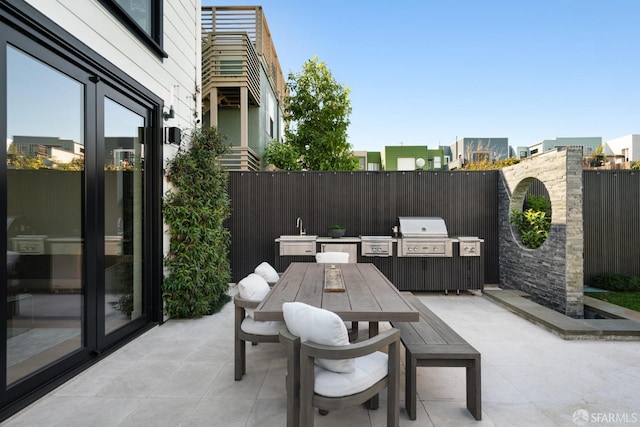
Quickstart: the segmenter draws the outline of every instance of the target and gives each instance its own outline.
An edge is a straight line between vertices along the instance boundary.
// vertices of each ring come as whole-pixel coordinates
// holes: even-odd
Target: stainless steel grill
[[[438,217],[398,217],[399,231],[401,237],[398,241],[398,257],[453,257],[453,252],[452,247],[453,239],[449,238],[446,225],[443,219]]]

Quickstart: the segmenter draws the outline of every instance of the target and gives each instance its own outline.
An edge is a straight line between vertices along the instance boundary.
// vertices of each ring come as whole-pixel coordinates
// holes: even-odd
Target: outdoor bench
[[[405,403],[407,411],[411,420],[416,420],[416,367],[466,367],[466,395],[467,407],[476,420],[481,420],[482,415],[481,400],[481,354],[423,304],[411,292],[402,292],[403,297],[415,307],[420,313],[420,322],[392,322],[393,327],[400,329],[401,333],[401,339],[406,351],[406,376]]]

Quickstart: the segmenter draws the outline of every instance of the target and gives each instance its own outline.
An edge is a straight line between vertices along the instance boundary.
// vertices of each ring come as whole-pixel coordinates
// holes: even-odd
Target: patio
[[[637,402],[640,394],[640,368],[637,363],[639,342],[565,340],[521,318],[476,292],[458,295],[441,293],[419,294],[422,301],[482,353],[483,421],[475,421],[465,406],[464,368],[418,368],[418,414],[416,422],[410,421],[404,408],[404,379],[401,385],[400,425],[433,426],[481,425],[486,426],[555,426],[640,424]],[[220,313],[195,320],[171,320],[143,335],[4,422],[2,426],[203,426],[285,426],[285,358],[279,344],[261,344],[257,347],[248,346],[247,373],[241,382],[233,380],[233,304],[229,302]],[[374,412],[361,407],[332,412],[325,417],[316,414],[316,426],[385,426],[385,409],[383,404]]]

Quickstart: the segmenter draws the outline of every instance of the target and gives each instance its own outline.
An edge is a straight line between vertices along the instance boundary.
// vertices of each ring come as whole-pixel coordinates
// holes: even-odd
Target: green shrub
[[[594,287],[614,292],[640,292],[640,277],[623,274],[604,274],[606,275],[597,276],[593,279],[592,284]]]
[[[220,157],[229,150],[224,138],[216,128],[195,128],[187,136],[190,140],[190,147],[185,150],[181,149],[169,164],[167,179],[175,188],[165,194],[163,213],[171,235],[169,252],[164,261],[168,272],[163,282],[163,297],[166,315],[176,318],[191,318],[213,313],[229,300],[227,292],[231,276],[229,256],[230,234],[223,224],[230,215],[230,200],[227,189],[228,174],[220,164]]]
[[[533,249],[539,248],[546,240],[548,237],[551,224],[551,209],[550,200],[543,196],[529,195],[527,199],[527,209],[521,211],[514,209],[511,210],[510,222],[513,223],[520,236],[522,243],[527,247]]]

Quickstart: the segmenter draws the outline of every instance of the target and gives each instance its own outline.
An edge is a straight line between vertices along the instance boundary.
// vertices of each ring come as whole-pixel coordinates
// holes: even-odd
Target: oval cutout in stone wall
[[[516,187],[513,193],[510,205],[509,214],[510,228],[515,241],[524,248],[531,249],[536,249],[542,246],[548,238],[551,226],[551,222],[552,208],[549,194],[543,182],[535,178],[524,178]]]

